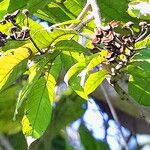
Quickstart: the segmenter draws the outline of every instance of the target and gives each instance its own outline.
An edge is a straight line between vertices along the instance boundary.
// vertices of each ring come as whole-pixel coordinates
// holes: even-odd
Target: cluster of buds
[[[8,22],[10,22],[14,24],[15,23],[16,23],[15,17],[16,18],[20,11],[21,10],[16,10],[16,11],[10,14],[9,13],[4,16],[3,18],[4,19],[0,21],[0,24],[4,25],[5,24]]]
[[[5,33],[0,32],[0,47],[4,46],[6,42],[7,35],[3,34]]]
[[[136,34],[133,29],[133,23],[131,22],[126,23],[126,25],[123,27],[125,28],[129,30],[130,34],[125,35],[121,35],[121,34],[115,32],[115,28],[120,27],[122,28],[123,26],[120,22],[111,21],[108,25],[104,27],[98,28],[95,31],[95,35],[93,39],[92,38],[92,43],[94,46],[93,53],[97,53],[98,52],[102,50],[100,49],[104,49],[108,50],[109,53],[107,57],[106,57],[109,61],[110,62],[114,60],[118,55],[122,54],[126,55],[125,51],[126,49],[130,50],[131,54],[134,50],[134,47],[135,43],[141,40],[147,36],[148,28],[149,26],[150,25],[145,22],[140,22],[139,27],[140,25],[140,32]]]
[[[10,14],[9,13],[4,16],[3,18],[4,19],[0,21],[1,26],[2,25],[5,25],[7,22],[12,23],[13,26],[9,28],[10,35],[5,35],[4,33],[0,32],[0,47],[4,46],[7,41],[7,39],[16,40],[25,40],[29,38],[30,36],[30,29],[28,27],[28,19],[29,11],[27,9],[23,9],[25,10],[22,10],[22,14],[24,14],[26,16],[27,20],[27,26],[23,27],[18,26],[16,22],[16,18],[19,13],[20,13],[20,10],[16,10],[16,11]]]
[[[10,31],[10,38],[16,40],[25,40],[29,38],[30,36],[29,32],[30,34],[30,29],[27,27],[22,27],[21,29],[16,26],[12,26],[14,27],[11,27],[9,31]]]

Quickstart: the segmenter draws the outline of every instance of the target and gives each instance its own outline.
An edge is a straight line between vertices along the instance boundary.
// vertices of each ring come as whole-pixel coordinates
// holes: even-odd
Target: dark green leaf
[[[103,143],[105,142],[99,141],[98,141],[95,139],[94,138],[88,130],[83,124],[81,124],[79,129],[80,137],[82,143],[85,149],[86,150],[93,150],[91,149],[98,150],[109,150],[109,148],[108,144]]]
[[[25,138],[25,137],[22,132],[21,132],[11,135],[8,136],[10,144],[11,144],[14,149],[15,150],[27,150],[28,144],[27,146],[27,142]]]
[[[131,75],[130,78],[128,90],[130,95],[138,102],[143,105],[149,106],[150,104],[149,100],[150,94],[149,85],[150,81],[149,77],[150,73],[150,53],[149,49],[142,49],[144,50],[140,50],[138,55],[137,55],[132,59],[132,63],[131,63],[127,66],[126,71]]]
[[[144,78],[140,78],[135,76],[131,76],[130,79],[128,87],[129,93],[136,101],[142,105],[149,106],[150,106],[150,99],[149,101],[150,95],[150,90],[149,86],[150,84],[150,80],[148,80]]]
[[[113,0],[109,0],[105,1],[101,0],[96,1],[98,2],[99,6],[101,9],[102,17],[104,17],[107,22],[114,20],[118,20],[120,21],[127,22],[133,20],[131,21],[136,21],[136,20],[129,16],[126,11],[127,11],[128,7],[128,1],[126,0],[119,0],[121,1]]]

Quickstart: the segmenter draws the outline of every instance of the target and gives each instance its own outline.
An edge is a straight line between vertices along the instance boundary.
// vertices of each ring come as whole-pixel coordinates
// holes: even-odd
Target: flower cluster
[[[143,39],[147,34],[148,29],[149,25],[145,22],[140,22],[139,26],[141,27],[140,32],[136,34],[132,28],[133,24],[132,22],[128,22],[124,27],[124,28],[129,30],[129,34],[122,35],[121,33],[117,33],[115,30],[115,29],[120,27],[121,28],[124,26],[119,22],[111,21],[107,26],[99,28],[96,29],[95,32],[94,38],[92,39],[92,43],[94,46],[94,48],[92,52],[95,53],[99,52],[101,49],[105,49],[108,50],[109,54],[108,54],[107,58],[109,61],[113,61],[118,55],[122,54],[126,55],[125,49],[126,51],[126,49],[130,50],[131,54],[134,50],[134,47],[135,43]]]

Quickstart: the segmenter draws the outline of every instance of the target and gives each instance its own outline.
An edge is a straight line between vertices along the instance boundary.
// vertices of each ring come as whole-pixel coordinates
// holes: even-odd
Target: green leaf
[[[28,144],[27,146],[27,142],[25,138],[25,137],[22,132],[19,132],[19,133],[11,135],[8,136],[9,141],[12,146],[14,149],[14,150],[18,150],[22,149],[23,150],[27,150]]]
[[[82,10],[86,2],[85,0],[80,1],[74,0],[68,0],[63,3],[57,2],[56,1],[54,2],[49,3],[49,4],[42,9],[38,10],[37,13],[35,13],[36,16],[46,21],[53,23],[58,23],[66,21],[72,19],[76,19],[76,18]]]
[[[143,61],[139,62],[141,61],[137,61],[135,62],[134,62],[129,65],[128,65],[127,69],[128,67],[128,73],[132,74],[134,76],[142,78],[147,78],[147,80],[150,80],[149,78],[150,74],[150,63],[146,62],[147,61]]]
[[[35,42],[38,46],[38,47],[42,49],[47,48],[52,46],[52,44],[54,44],[58,42],[59,41],[71,38],[73,35],[78,34],[75,31],[71,30],[56,30],[52,32],[47,31],[46,29],[41,29],[43,30],[39,29],[41,30],[36,31],[33,35],[32,37]]]
[[[32,136],[39,137],[43,134],[47,127],[51,118],[52,106],[54,98],[54,90],[56,83],[55,79],[54,78],[51,74],[47,72],[47,73],[36,82],[32,88],[32,90],[29,94],[27,100],[26,107],[25,105],[26,112],[26,116],[28,119],[30,123],[30,127],[32,127],[31,133],[30,133]],[[24,132],[25,133],[26,133],[25,129]]]
[[[30,14],[32,14],[38,10],[39,9],[40,9],[44,8],[47,4],[51,2],[53,0],[42,0],[44,1],[38,0],[26,0],[28,1],[21,0],[17,1],[19,0],[4,0],[6,1],[5,4],[7,1],[7,6],[6,4],[7,8],[6,6],[8,12],[12,12],[18,9],[22,9],[25,8],[29,10],[30,12]]]
[[[73,40],[64,40],[57,42],[55,45],[56,49],[63,51],[67,51],[78,52],[87,53],[88,55],[88,50],[81,45],[77,42]]]
[[[147,80],[147,78],[141,78],[134,76],[130,76],[130,78],[128,88],[129,93],[137,102],[141,104],[141,105],[150,106],[150,99],[149,101],[150,94],[150,90],[149,86],[150,84],[150,80]]]
[[[10,14],[11,13],[16,10],[22,8],[26,6],[28,1],[21,0],[17,1],[19,0],[7,0],[9,1],[9,5],[7,10]],[[17,5],[16,6],[16,4],[17,4]]]
[[[109,73],[105,70],[100,70],[100,71],[93,73],[90,74],[85,83],[84,88],[85,93],[88,95],[94,91],[102,82],[106,77],[106,75]]]
[[[47,54],[40,56],[39,60],[38,61],[34,66],[30,68],[30,73],[28,79],[26,83],[22,89],[19,93],[18,99],[17,102],[14,116],[14,120],[17,114],[18,114],[18,110],[21,106],[24,100],[27,99],[29,93],[33,91],[32,90],[33,87],[39,79],[42,74],[44,70],[43,68],[49,63],[50,63],[51,67],[50,71],[54,78],[57,79],[59,75],[59,74],[61,71],[61,67],[60,56],[56,56],[60,53],[58,52],[58,51],[51,54]]]
[[[72,19],[62,11],[60,7],[54,4],[50,4],[48,5],[42,9],[37,11],[35,14],[36,16],[48,22],[53,23],[58,23],[66,21]]]
[[[150,52],[148,48],[146,48],[144,49],[139,51],[136,56],[132,59],[131,63],[127,66],[125,70],[130,74],[134,76],[142,78],[146,78],[146,80],[149,80],[150,68]]]
[[[71,67],[70,65],[70,68],[66,74],[64,78],[65,83],[68,85],[68,82],[72,76],[76,73],[79,73],[77,74],[81,73],[81,72],[86,74],[86,72],[87,74],[89,70],[90,71],[95,67],[101,63],[101,62],[105,60],[100,53],[84,58],[82,58],[78,59],[78,62]],[[67,57],[65,60],[67,61]],[[74,60],[75,59],[71,60],[74,61]],[[74,58],[73,56],[72,58]],[[85,72],[82,72],[83,71]]]
[[[28,0],[27,5],[27,9],[29,9],[31,13],[35,12],[39,9],[40,9],[44,8],[47,4],[53,1],[54,0],[41,0],[43,1],[39,0]]]
[[[74,18],[75,18],[79,15],[83,8],[84,7],[80,4],[82,3],[84,3],[79,1],[73,0],[67,0],[65,4],[65,6],[61,5],[60,5],[62,10],[69,16],[73,19]],[[65,9],[66,8],[68,9]]]
[[[65,71],[66,72],[74,65],[78,62],[85,59],[85,56],[84,55],[77,52],[63,51],[62,51],[60,55],[61,57],[62,64]]]
[[[17,41],[13,40],[11,41],[7,41],[7,44],[6,45],[2,47],[2,51],[6,51],[12,49],[12,48],[15,49],[21,47],[29,42],[27,41]]]
[[[16,133],[21,130],[21,124],[20,126],[21,116],[18,117],[16,121],[14,121],[12,120],[15,108],[16,103],[17,95],[22,86],[18,83],[18,84],[12,86],[8,88],[0,93],[0,132],[3,133],[12,134]]]
[[[83,87],[80,85],[82,84],[81,81],[82,83],[81,77],[78,76],[78,73],[77,73],[73,75],[69,81],[69,84],[74,91],[81,97],[86,100],[88,100],[88,96],[85,92]]]
[[[76,74],[80,74],[78,73],[80,72],[85,68],[86,64],[86,62],[84,61],[80,62],[77,63],[69,69],[64,78],[65,83],[68,85],[68,83],[72,76]]]
[[[0,58],[0,89],[1,91],[5,89],[10,86],[10,85],[14,83],[15,80],[25,72],[27,64],[27,59],[31,54],[31,50],[29,48],[25,47],[21,47],[17,49],[10,50],[4,53]]]
[[[132,59],[132,63],[130,63],[127,67],[125,71],[126,71],[130,74],[130,78],[128,87],[128,91],[131,96],[138,102],[143,105],[150,106],[150,102],[148,100],[150,96],[150,91],[148,87],[148,86],[150,82],[149,76],[150,74],[150,53],[149,49],[142,49],[144,50],[140,50],[138,55],[137,55]]]
[[[136,21],[137,21],[137,20],[129,16],[126,11],[127,11],[128,7],[128,1],[126,0],[116,1],[118,0],[108,0],[106,1],[100,0],[97,1],[98,4],[101,9],[102,17],[105,18],[106,22],[109,22],[113,20],[119,20],[117,21],[127,22],[132,20],[133,22]]]
[[[108,144],[105,143],[101,141],[98,141],[95,139],[94,138],[88,130],[83,124],[81,124],[79,130],[80,138],[83,145],[85,149],[86,150],[92,150],[94,147],[94,150],[109,150],[109,148]]]
[[[91,75],[86,82],[86,87],[84,87],[85,85],[86,76],[89,71],[90,71],[99,64],[103,61],[104,61],[104,59],[101,54],[96,54],[98,55],[95,55],[88,57],[85,59],[81,61],[80,61],[71,67],[66,74],[64,78],[64,80],[66,84],[71,86],[74,91],[80,96],[85,99],[88,99],[88,97],[87,95],[94,91],[97,87],[104,79],[106,74],[107,74],[106,71],[104,71],[92,74]],[[95,83],[96,81],[96,85]]]
[[[135,44],[135,48],[137,49],[138,52],[138,49],[142,49],[146,47],[149,48],[150,46],[150,38],[149,34],[146,38],[141,41],[140,41]]]

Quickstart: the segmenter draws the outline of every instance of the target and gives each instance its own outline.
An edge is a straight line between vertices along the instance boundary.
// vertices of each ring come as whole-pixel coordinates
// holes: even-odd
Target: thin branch
[[[89,2],[87,0],[87,2],[83,9],[79,15],[76,19],[78,20],[82,20],[84,16],[88,11],[90,8]],[[71,28],[73,28],[77,25],[73,24],[72,24],[68,27]]]
[[[100,87],[103,93],[105,98],[110,110],[115,122],[116,122],[116,126],[117,125],[119,130],[124,142],[125,149],[128,150],[129,150],[129,148],[124,135],[122,131],[120,123],[118,117],[114,108],[112,104],[110,99],[109,98],[107,93],[103,85],[101,83]]]
[[[100,10],[97,4],[96,0],[88,0],[88,2],[91,6],[93,15],[94,17],[95,23],[97,28],[102,27],[101,22],[102,22],[100,12]]]
[[[77,31],[81,29],[79,28],[81,28],[91,21],[91,19],[92,21],[94,17],[92,16],[94,15],[90,16],[87,20],[85,20],[77,25],[77,26],[73,29]]]
[[[29,39],[31,42],[33,44],[40,54],[44,54],[44,52],[39,49],[39,48],[30,35],[29,34]]]
[[[90,4],[89,6],[90,2],[89,4],[88,0],[85,6],[77,18],[77,20],[82,20],[87,11],[90,9]]]

